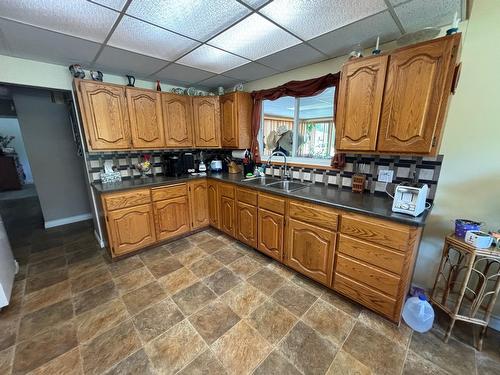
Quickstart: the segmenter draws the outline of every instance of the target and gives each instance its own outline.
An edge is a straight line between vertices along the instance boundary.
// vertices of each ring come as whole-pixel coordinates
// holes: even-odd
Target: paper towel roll
[[[233,159],[243,159],[246,151],[248,150],[233,150],[231,155]]]

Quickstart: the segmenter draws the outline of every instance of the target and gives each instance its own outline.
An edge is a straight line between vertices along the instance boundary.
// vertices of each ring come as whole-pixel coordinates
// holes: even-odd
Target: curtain
[[[251,149],[254,156],[254,160],[258,162],[262,161],[259,148],[258,137],[261,122],[262,104],[262,100],[275,100],[283,96],[302,97],[312,96],[318,94],[328,87],[337,87],[340,79],[340,71],[335,74],[331,73],[324,76],[302,81],[291,81],[274,88],[251,92],[254,103],[252,114],[252,123],[251,129],[252,136]],[[336,154],[332,160],[332,166],[339,168],[343,168],[340,157],[335,158]],[[334,102],[336,107],[338,90],[336,88]]]

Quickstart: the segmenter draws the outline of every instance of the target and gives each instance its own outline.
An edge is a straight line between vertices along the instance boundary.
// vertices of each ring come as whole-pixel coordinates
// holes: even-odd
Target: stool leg
[[[488,327],[486,324],[481,330],[481,332],[479,338],[477,350],[480,351],[482,351],[483,341],[485,335]]]
[[[449,326],[445,334],[443,341],[446,343],[448,343],[448,341],[455,323],[456,321],[457,320],[452,318],[450,322]]]

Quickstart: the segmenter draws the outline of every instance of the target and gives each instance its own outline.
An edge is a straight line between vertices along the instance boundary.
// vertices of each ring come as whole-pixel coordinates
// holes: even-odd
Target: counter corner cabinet
[[[250,148],[251,138],[251,121],[253,101],[250,93],[237,91],[232,93],[226,94],[220,97],[221,125],[221,141],[222,147],[228,148],[243,149]]]
[[[219,97],[215,96],[192,97],[193,124],[194,128],[194,146],[202,148],[220,148],[221,144],[220,135],[220,116]]]
[[[339,151],[349,151],[428,155],[438,155],[440,143],[455,74],[461,34],[455,34],[404,47],[391,51],[386,55],[365,58],[349,61],[343,66],[339,90],[339,104],[337,116],[336,146]]]

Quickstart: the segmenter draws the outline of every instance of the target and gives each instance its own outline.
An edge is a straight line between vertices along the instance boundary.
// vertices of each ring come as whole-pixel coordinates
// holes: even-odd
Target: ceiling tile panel
[[[322,61],[326,59],[324,55],[304,43],[299,45],[295,46],[258,60],[261,63],[281,71],[285,71]]]
[[[386,11],[364,19],[316,38],[309,41],[309,43],[331,57],[341,56],[350,52],[353,46],[359,43],[366,48],[375,46],[377,36],[381,37],[381,44],[398,38],[401,34],[396,24],[388,11]]]
[[[269,2],[271,0],[242,0],[244,3],[250,6],[255,9]]]
[[[16,22],[0,18],[0,54],[40,61],[69,65],[76,63],[80,63],[84,66],[90,64],[96,55],[100,47],[100,44],[58,33]]]
[[[251,81],[256,80],[273,75],[278,73],[278,71],[262,65],[257,63],[252,62],[236,68],[226,72],[223,72],[225,76],[246,81]]]
[[[263,17],[255,13],[238,23],[210,41],[210,44],[228,51],[245,57],[254,60],[271,54],[297,44],[301,41]]]
[[[7,18],[54,31],[83,38],[97,42],[103,42],[117,18],[118,14],[114,11],[84,0],[73,0],[69,2],[66,0],[2,0],[0,3],[0,13],[1,17]]]
[[[109,45],[161,59],[170,60],[174,60],[184,53],[197,46],[199,43],[152,25],[133,18],[128,16],[124,16],[112,35],[108,43]]]
[[[198,40],[204,41],[221,31],[246,15],[250,13],[250,10],[236,1],[218,0],[133,0],[126,13],[136,17],[166,28]]]
[[[222,75],[218,75],[203,81],[199,82],[199,84],[205,87],[212,89],[221,86],[225,88],[231,88],[235,85],[242,82],[243,81],[232,78],[226,77]]]
[[[249,62],[248,60],[223,51],[219,49],[207,45],[203,45],[178,60],[179,63],[203,70],[204,70],[216,73],[220,73],[237,67]]]
[[[123,10],[123,8],[127,1],[125,0],[87,0],[98,4],[103,5],[116,10],[121,11]]]
[[[363,18],[381,11],[387,9],[384,0],[338,0],[334,1],[330,0],[275,0],[262,8],[260,12],[300,37],[307,40],[338,28]]]
[[[394,9],[404,28],[408,32],[416,31],[426,27],[432,27],[448,25],[452,23],[455,12],[458,12],[459,18],[462,13],[461,4],[462,6],[462,0],[412,0],[412,1],[396,6]]]
[[[156,75],[159,79],[168,81],[170,80],[186,82],[190,83],[194,83],[208,78],[214,76],[214,73],[189,67],[184,65],[178,64],[173,63],[168,66],[160,71]]]
[[[125,75],[129,74],[134,76],[144,78],[159,70],[168,63],[167,61],[147,56],[113,47],[106,46],[101,53],[95,64],[96,67],[110,73]]]

